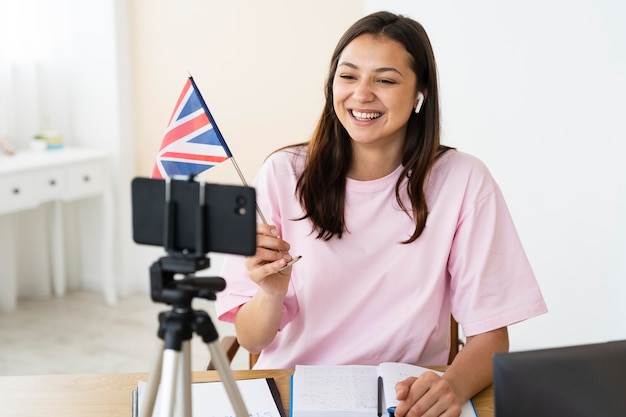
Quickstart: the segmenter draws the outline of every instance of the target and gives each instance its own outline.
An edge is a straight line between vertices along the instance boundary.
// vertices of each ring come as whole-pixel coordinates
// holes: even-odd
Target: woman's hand
[[[291,274],[291,267],[283,269],[292,258],[289,253],[290,245],[279,237],[278,229],[274,226],[265,224],[257,224],[257,249],[255,255],[247,258],[246,265],[250,279],[259,285],[260,288],[269,295],[274,296],[284,296],[287,292],[288,287]]]
[[[396,398],[400,401],[396,409],[396,416],[400,417],[435,416],[460,416],[462,404],[486,387],[492,382],[492,357],[496,353],[509,351],[508,331],[506,326],[492,331],[466,337],[466,343],[442,376],[432,372],[426,372],[418,378],[410,377],[396,384]]]
[[[396,397],[399,401],[395,413],[396,417],[440,416],[449,417],[459,417],[461,413],[461,403],[457,398],[450,385],[444,378],[433,372],[426,372],[418,378],[414,377],[410,377],[396,384]]]
[[[278,330],[282,314],[282,305],[289,286],[292,267],[284,268],[291,259],[289,253],[290,245],[279,237],[278,229],[274,226],[263,224],[257,224],[257,249],[255,255],[246,259],[246,266],[250,279],[258,285],[259,289],[253,297],[239,308],[235,318],[237,337],[241,345],[252,353],[258,353],[273,340]]]

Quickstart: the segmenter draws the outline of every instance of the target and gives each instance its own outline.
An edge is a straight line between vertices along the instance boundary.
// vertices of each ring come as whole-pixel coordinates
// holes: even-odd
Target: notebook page
[[[344,365],[340,366],[313,366],[297,365],[293,377],[292,403],[293,417],[319,416],[345,416],[356,415],[375,416],[377,409],[378,390],[377,383],[377,369],[373,366]]]

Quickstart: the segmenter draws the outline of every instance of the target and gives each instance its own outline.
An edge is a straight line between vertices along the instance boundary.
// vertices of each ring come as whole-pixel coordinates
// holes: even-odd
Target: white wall
[[[467,1],[366,0],[366,10],[370,12],[384,9],[409,15],[422,23],[429,34],[438,60],[444,128],[444,142],[477,156],[486,162],[501,186],[551,312],[545,315],[511,327],[512,350],[585,343],[626,338],[626,202],[626,27],[626,3],[608,0],[498,2],[485,0]]]
[[[133,68],[136,120],[136,139],[140,150],[137,155],[137,175],[149,175],[168,120],[189,72],[193,76],[232,152],[246,177],[252,179],[268,154],[281,145],[307,140],[321,112],[323,101],[323,88],[331,53],[339,37],[348,26],[363,13],[362,0],[299,2],[287,0],[267,0],[199,1],[187,0],[155,2],[148,0],[136,0],[131,3]],[[207,171],[206,178],[214,182],[242,183],[229,162]]]

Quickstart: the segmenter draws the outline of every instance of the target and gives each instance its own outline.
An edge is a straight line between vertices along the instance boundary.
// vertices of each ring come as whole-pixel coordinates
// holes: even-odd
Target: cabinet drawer
[[[63,198],[66,188],[66,172],[62,169],[52,169],[37,173],[34,177],[35,179],[35,188],[38,198],[41,202],[54,200]]]
[[[0,214],[3,214],[31,208],[37,206],[37,200],[35,196],[35,188],[32,175],[8,175],[0,178]]]
[[[104,178],[104,169],[102,161],[95,161],[88,164],[82,164],[69,167],[67,173],[67,188],[66,199],[70,200],[85,197],[93,196],[99,194],[103,190]]]

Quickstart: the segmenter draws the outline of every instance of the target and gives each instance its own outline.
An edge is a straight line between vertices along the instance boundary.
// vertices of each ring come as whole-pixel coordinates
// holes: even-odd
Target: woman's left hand
[[[509,345],[507,327],[502,327],[494,330],[467,337],[465,345],[459,352],[452,363],[442,376],[434,372],[426,372],[418,377],[410,377],[396,384],[396,397],[399,401],[395,415],[399,417],[437,416],[454,417],[460,416],[463,404],[491,383],[493,374],[492,359],[495,353],[508,351]]]
[[[410,377],[396,384],[396,397],[399,401],[395,413],[395,417],[428,417],[432,416],[455,417],[459,417],[461,413],[461,405],[448,382],[444,378],[433,372],[426,372],[418,378],[414,377]]]

